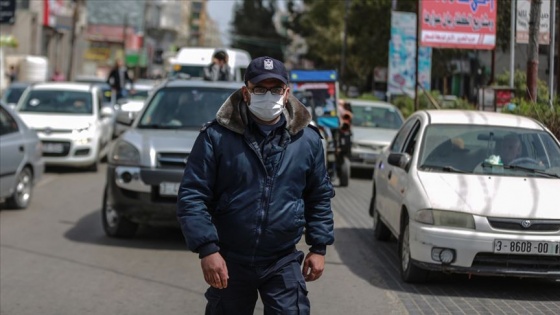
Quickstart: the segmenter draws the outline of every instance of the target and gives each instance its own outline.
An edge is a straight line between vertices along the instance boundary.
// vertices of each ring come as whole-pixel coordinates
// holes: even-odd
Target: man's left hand
[[[318,279],[322,275],[324,268],[325,257],[322,255],[311,252],[309,252],[306,257],[303,264],[302,274],[303,274],[305,281],[313,281]]]

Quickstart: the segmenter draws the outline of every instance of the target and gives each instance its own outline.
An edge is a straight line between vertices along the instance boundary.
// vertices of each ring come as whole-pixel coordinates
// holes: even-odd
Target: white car
[[[46,165],[56,165],[78,167],[86,167],[93,171],[97,171],[100,160],[106,152],[112,135],[114,109],[109,106],[103,106],[103,96],[100,87],[94,84],[60,82],[62,83],[45,83],[35,84],[26,90],[20,99],[16,108],[22,119],[28,126],[36,131],[42,143],[44,161]]]
[[[408,118],[389,147],[379,157],[374,174],[372,198],[369,211],[373,219],[374,235],[377,240],[388,240],[392,233],[398,240],[401,276],[405,282],[425,282],[428,270],[470,274],[560,278],[560,203],[557,195],[560,191],[560,143],[544,125],[532,119],[517,115],[476,111],[450,110],[417,111]],[[518,145],[515,157],[511,157],[512,146],[509,139],[514,139]]]
[[[354,99],[347,99],[346,101],[350,103],[352,111],[352,146],[350,160],[350,165],[352,168],[367,169],[372,170],[378,156],[384,148],[390,144],[404,120],[403,115],[397,107],[390,103],[379,101],[373,101]]]

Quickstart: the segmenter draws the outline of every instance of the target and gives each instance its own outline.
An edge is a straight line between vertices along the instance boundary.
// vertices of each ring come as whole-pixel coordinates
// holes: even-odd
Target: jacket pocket
[[[305,224],[305,210],[304,203],[302,199],[298,199],[293,208],[294,222],[297,227],[303,227]]]

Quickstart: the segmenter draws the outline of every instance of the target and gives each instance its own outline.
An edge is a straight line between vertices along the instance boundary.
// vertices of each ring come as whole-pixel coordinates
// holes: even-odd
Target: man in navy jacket
[[[327,171],[320,134],[310,123],[311,117],[308,111],[290,92],[287,72],[282,62],[269,57],[260,57],[252,60],[245,74],[245,86],[231,95],[218,111],[215,120],[203,126],[189,156],[178,196],[177,215],[189,249],[199,254],[205,280],[210,286],[205,295],[207,299],[206,314],[253,314],[259,292],[266,314],[310,314],[310,308],[305,281],[313,281],[320,277],[324,269],[326,247],[334,242],[331,202],[334,192]],[[306,256],[295,247],[303,235],[310,248]]]

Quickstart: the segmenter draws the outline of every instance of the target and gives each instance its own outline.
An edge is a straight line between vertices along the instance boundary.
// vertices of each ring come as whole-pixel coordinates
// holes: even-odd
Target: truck
[[[313,124],[317,126],[322,132],[327,141],[327,146],[326,159],[328,172],[331,179],[338,179],[339,186],[344,187],[348,186],[350,175],[350,159],[352,136],[350,125],[346,123],[342,124],[338,104],[339,87],[337,70],[290,70],[290,87],[293,95],[301,101],[308,109],[311,113],[313,120]]]
[[[242,82],[245,71],[251,60],[251,56],[247,51],[239,49],[225,48],[193,47],[186,47],[180,49],[175,56],[169,57],[167,61],[168,65],[168,73],[172,76],[178,73],[183,73],[188,75],[192,78],[202,78],[204,73],[204,68],[211,64],[213,55],[216,51],[221,50],[225,51],[229,55],[228,63],[231,69],[231,74],[234,81]]]

